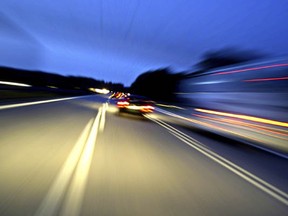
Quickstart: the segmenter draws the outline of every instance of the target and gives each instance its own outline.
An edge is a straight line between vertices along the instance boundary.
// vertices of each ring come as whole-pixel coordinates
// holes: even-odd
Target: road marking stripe
[[[288,194],[284,192],[270,184],[261,179],[244,169],[219,155],[211,150],[206,146],[202,143],[197,140],[178,130],[170,125],[160,120],[157,121],[161,122],[169,127],[173,130],[178,134],[195,145],[206,151],[212,155],[220,159],[231,166],[232,166],[237,169],[254,179],[268,187],[276,192],[280,194],[287,199],[288,199]]]
[[[77,97],[70,97],[57,99],[45,100],[30,102],[15,104],[4,105],[0,106],[0,110],[2,110],[7,109],[20,107],[33,105],[49,103],[54,102],[69,100],[82,98],[84,97],[88,97],[86,96],[81,96]]]
[[[35,216],[50,216],[55,215],[64,196],[64,195],[74,171],[87,139],[92,123],[92,118],[87,124],[81,134],[72,150],[64,164],[61,169],[58,175],[54,181],[48,192],[48,193],[42,202],[40,206],[35,214]]]
[[[69,216],[79,216],[81,209],[87,180],[92,160],[95,145],[98,132],[100,125],[101,115],[106,114],[102,110],[106,107],[103,103],[103,107],[100,107],[94,120],[94,122],[92,118],[85,127],[68,157],[54,181],[47,194],[34,216],[52,216],[56,215]],[[63,207],[60,206],[62,202],[64,202]],[[65,194],[67,194],[65,199]]]
[[[67,216],[76,216],[80,215],[86,184],[91,164],[98,132],[100,122],[100,118],[102,113],[102,107],[100,107],[92,127],[84,150],[79,162],[73,179],[66,198],[63,208],[63,210],[60,215]]]
[[[106,121],[105,114],[107,110],[108,106],[108,105],[106,102],[104,105],[103,103],[102,113],[100,121],[99,131],[102,132],[103,132],[105,125],[105,119]]]
[[[175,132],[181,136],[185,139],[189,141],[193,144],[206,151],[212,155],[222,160],[228,164],[239,170],[252,178],[253,178],[261,183],[275,191],[283,196],[287,199],[288,199],[288,194],[282,191],[270,184],[259,178],[246,170],[226,159],[214,152],[208,149],[205,145],[201,143],[197,140],[180,131],[168,124],[160,120],[157,121],[161,122],[169,127],[174,130],[174,134]]]
[[[273,197],[279,201],[286,205],[288,205],[288,194],[284,192],[263,180],[233,163],[210,150],[201,143],[193,138],[184,133],[180,131],[168,124],[158,119],[158,120],[152,118],[147,115],[146,116],[147,118],[153,121],[171,132],[171,134],[175,136],[191,147],[195,149],[211,159],[219,164],[223,166],[242,178]]]

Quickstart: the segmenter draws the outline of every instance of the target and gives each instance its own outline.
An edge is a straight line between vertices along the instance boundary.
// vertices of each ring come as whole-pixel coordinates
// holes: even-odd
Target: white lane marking
[[[0,106],[0,110],[2,110],[7,109],[20,107],[34,105],[48,103],[62,101],[76,99],[87,97],[89,96],[79,96],[77,97],[70,97],[57,99],[45,100],[30,102],[15,104],[4,105]]]
[[[92,118],[87,124],[81,134],[60,171],[49,190],[48,193],[42,202],[40,206],[35,214],[35,216],[50,216],[55,215],[64,196],[64,195],[74,171],[87,139],[92,123]]]
[[[100,122],[100,118],[102,113],[103,108],[101,107],[96,117],[94,122],[90,133],[84,150],[79,162],[73,179],[66,198],[64,203],[63,210],[60,215],[65,216],[76,216],[80,215],[86,184],[91,164],[95,145],[99,127]]]
[[[211,159],[234,173],[247,181],[263,191],[270,195],[279,201],[288,206],[288,194],[284,192],[256,176],[244,169],[240,167],[228,160],[210,150],[201,143],[184,133],[180,131],[168,124],[158,119],[157,120],[152,118],[147,115],[146,116],[147,118],[151,120],[170,131],[172,135],[176,136],[179,139],[191,147],[195,149]]]
[[[106,110],[107,112],[108,105],[106,102],[104,105],[103,103],[102,113],[100,121],[99,131],[102,132],[103,132],[105,125],[105,118],[106,120],[105,116]]]

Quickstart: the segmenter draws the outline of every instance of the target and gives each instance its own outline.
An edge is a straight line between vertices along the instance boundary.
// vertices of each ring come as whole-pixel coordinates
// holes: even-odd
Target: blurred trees
[[[262,58],[265,55],[252,51],[244,51],[233,48],[227,48],[205,53],[200,61],[195,65],[196,69],[193,71],[188,71],[185,73],[177,73],[173,72],[168,68],[163,68],[156,70],[145,72],[138,76],[129,89],[133,93],[149,97],[156,100],[169,102],[174,101],[177,99],[174,93],[177,91],[182,79],[198,76],[209,70],[226,66],[230,66],[255,60]],[[32,85],[33,86],[43,87],[52,86],[60,89],[77,90],[87,91],[90,88],[106,88],[113,91],[127,91],[123,84],[119,83],[104,82],[103,80],[96,80],[92,78],[77,76],[64,76],[56,74],[34,71],[21,70],[4,67],[0,67],[0,80],[5,81],[18,82]]]
[[[222,49],[214,51],[210,51],[204,54],[201,59],[200,62],[195,65],[198,70],[194,72],[200,73],[216,68],[227,66],[230,66],[242,63],[259,59],[264,57],[264,54],[261,54],[257,52],[249,50],[242,50],[234,48],[224,48],[226,49]]]
[[[245,50],[245,51],[234,48],[227,48],[205,53],[199,62],[195,65],[196,69],[192,71],[183,72],[179,73],[171,72],[168,68],[164,68],[152,71],[145,72],[138,76],[131,86],[130,89],[133,93],[149,97],[156,100],[173,102],[177,101],[175,93],[179,89],[182,79],[189,78],[200,75],[209,70],[218,68],[226,66],[230,66],[251,61],[259,59],[264,57],[264,55],[253,51]]]
[[[130,88],[130,90],[132,93],[141,95],[146,96],[152,99],[163,101],[175,101],[176,98],[174,94],[180,81],[181,81],[183,74],[179,73],[171,73],[171,71],[167,68],[162,68],[164,69],[160,69],[143,73],[137,77],[137,78],[132,84]]]

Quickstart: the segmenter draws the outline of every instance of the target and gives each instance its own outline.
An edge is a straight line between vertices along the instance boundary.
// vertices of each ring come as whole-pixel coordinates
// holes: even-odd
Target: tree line
[[[178,102],[178,99],[174,93],[177,91],[183,79],[192,78],[198,76],[200,76],[207,71],[218,68],[226,66],[230,66],[263,58],[263,57],[267,56],[258,52],[246,50],[241,50],[234,48],[219,49],[221,50],[210,51],[204,54],[198,63],[191,70],[184,72],[174,72],[168,68],[161,68],[156,70],[144,72],[145,73],[140,74],[132,84],[130,88],[130,91],[135,94],[138,94],[149,97],[152,99],[169,102]]]
[[[158,101],[177,102],[177,98],[174,93],[178,90],[180,84],[183,79],[199,76],[209,70],[225,66],[233,65],[258,59],[263,57],[265,55],[250,51],[240,51],[234,48],[227,48],[218,50],[205,53],[197,64],[191,70],[183,72],[177,72],[173,71],[167,67],[145,72],[139,75],[130,87],[126,88],[122,83],[105,82],[104,80],[97,80],[92,78],[80,76],[65,76],[53,73],[17,69],[5,67],[0,67],[0,81],[18,82],[28,84],[37,87],[52,87],[67,90],[76,90],[89,92],[89,88],[105,88],[115,92],[115,91],[128,92],[145,96]]]
[[[105,88],[109,89],[113,91],[124,91],[125,89],[124,84],[120,83],[105,82],[104,80],[97,80],[92,78],[79,76],[65,76],[57,74],[45,72],[37,71],[31,71],[27,70],[17,69],[6,67],[0,67],[0,81],[5,81],[23,83],[30,85],[34,87],[50,87],[68,90],[74,90],[89,91],[90,88]]]

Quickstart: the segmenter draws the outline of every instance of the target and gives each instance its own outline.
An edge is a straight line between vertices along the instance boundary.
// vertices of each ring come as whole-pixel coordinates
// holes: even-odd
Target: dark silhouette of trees
[[[178,102],[175,93],[179,88],[183,79],[200,76],[204,73],[209,70],[226,66],[230,66],[243,63],[260,59],[266,56],[258,52],[247,50],[242,50],[235,48],[227,48],[205,53],[199,63],[196,64],[196,70],[183,73],[172,73],[168,68],[164,68],[152,71],[149,71],[139,75],[130,88],[133,93],[138,94],[149,97],[156,100],[167,101],[172,102],[170,101]]]
[[[56,74],[44,72],[23,70],[5,67],[0,67],[0,81],[6,81],[23,83],[31,85],[34,87],[55,87],[59,89],[88,91],[90,87],[91,88],[105,88],[110,89],[116,91],[121,91],[125,88],[123,84],[119,83],[105,82],[102,80],[96,80],[92,78],[85,77],[79,76],[64,76]]]
[[[167,68],[162,68],[164,69],[160,69],[153,71],[149,71],[142,74],[138,76],[131,86],[130,89],[132,93],[141,95],[146,96],[152,99],[163,101],[173,101],[176,99],[175,94],[174,94],[182,77],[182,74],[178,73],[175,74],[170,72],[171,71]]]
[[[202,58],[198,64],[196,64],[197,69],[198,67],[199,72],[207,71],[208,70],[225,66],[233,65],[242,63],[259,59],[264,57],[264,55],[256,52],[255,51],[245,50],[245,51],[234,48],[224,48],[226,49],[222,49],[214,51],[210,51],[204,54]]]

